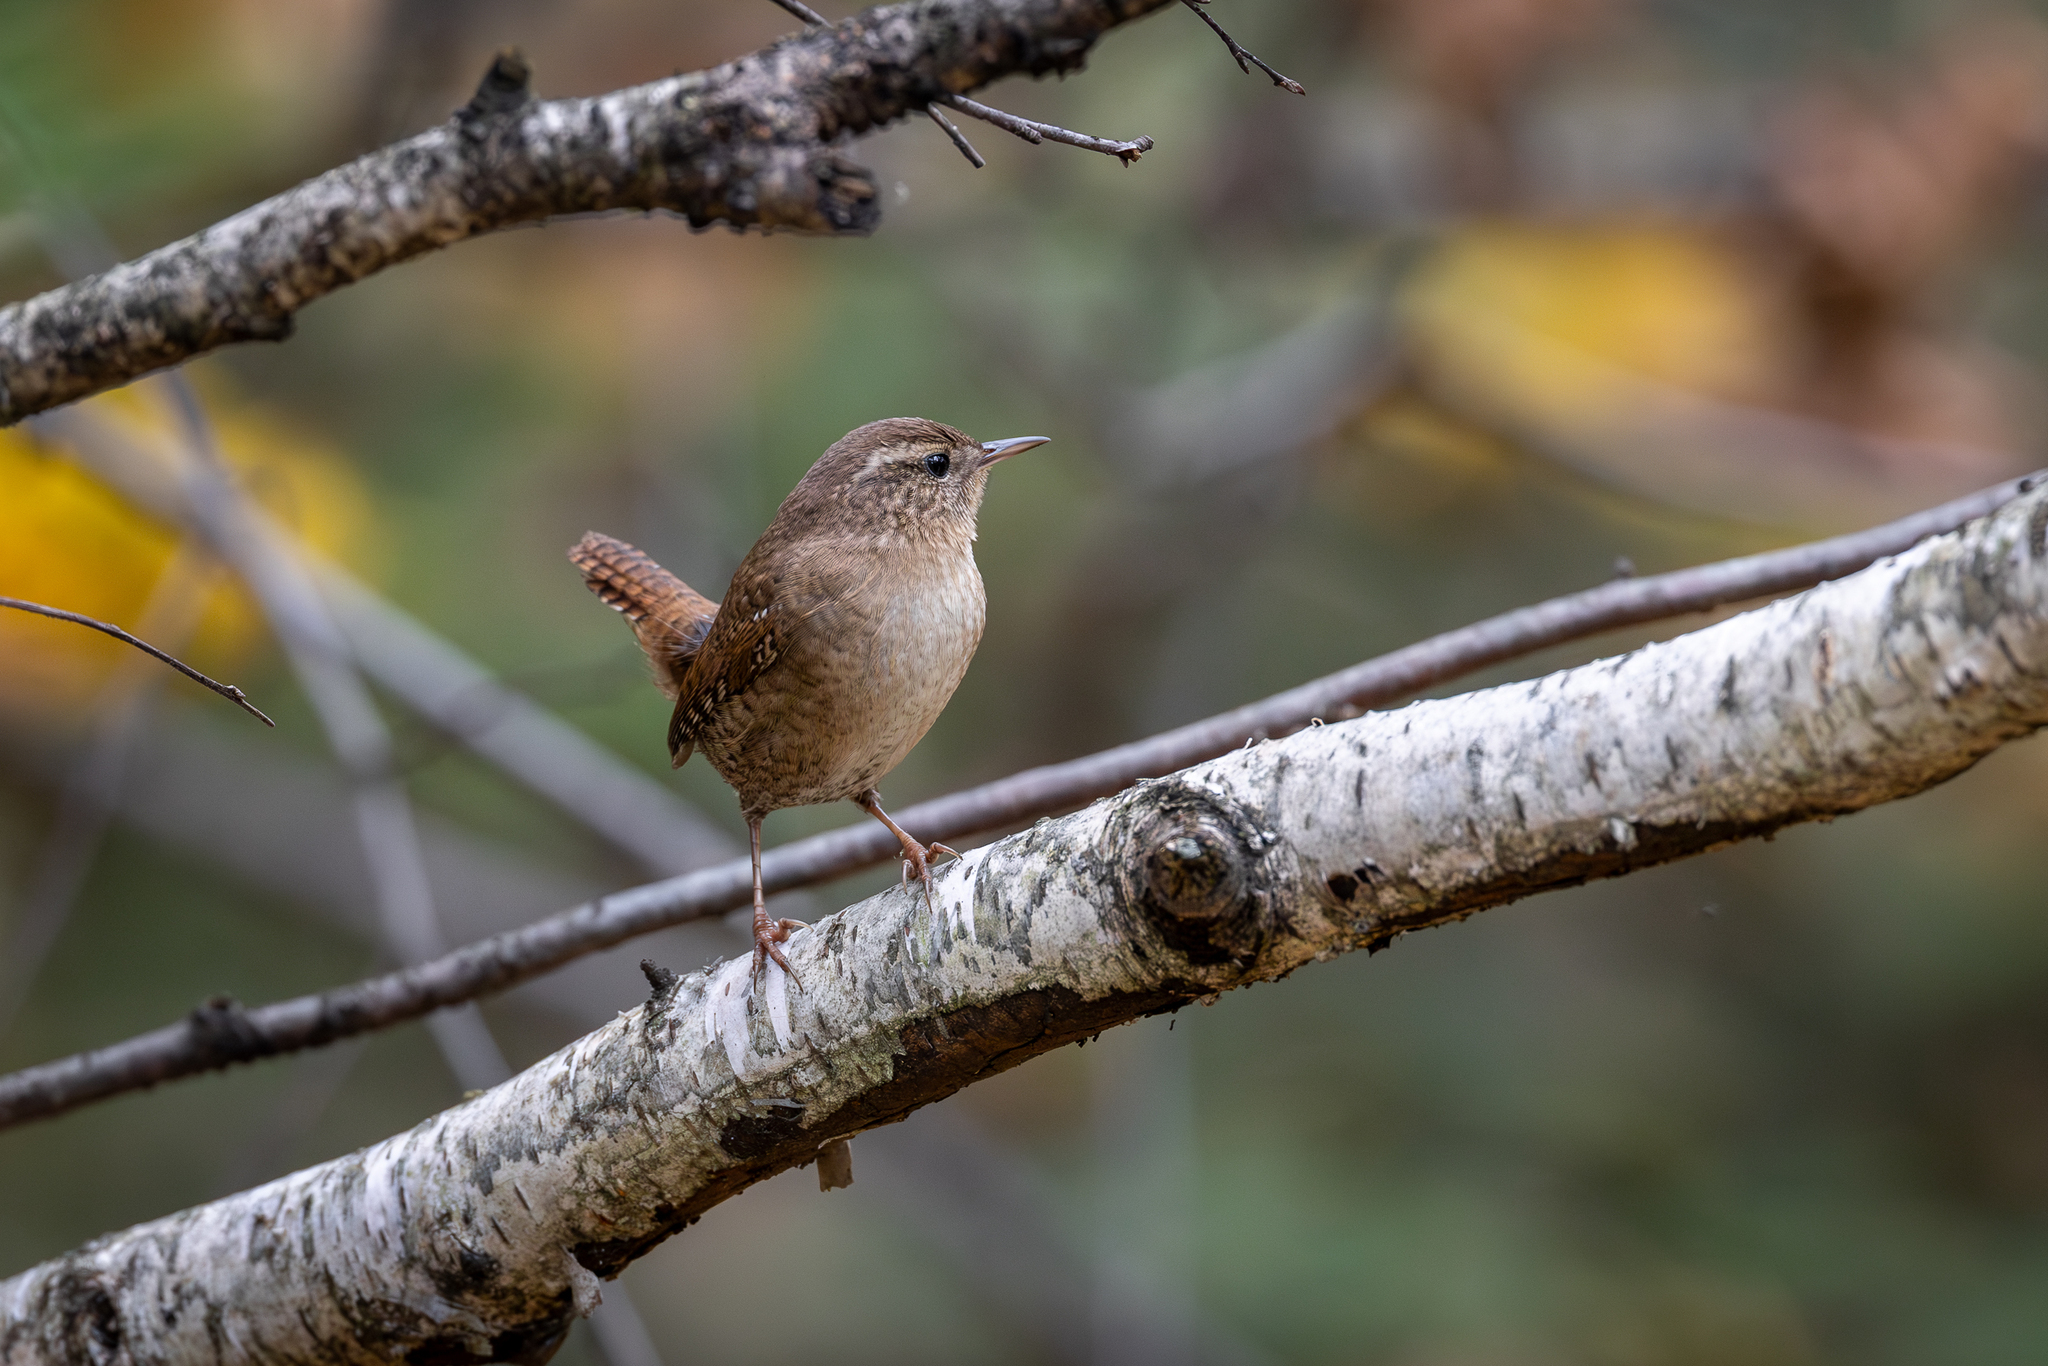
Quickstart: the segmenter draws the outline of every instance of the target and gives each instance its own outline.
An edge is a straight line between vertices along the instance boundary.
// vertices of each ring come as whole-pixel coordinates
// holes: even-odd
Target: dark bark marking
[[[259,1058],[273,1051],[265,1037],[249,1020],[243,1006],[231,996],[216,996],[204,1001],[189,1014],[187,1022],[197,1049],[216,1065],[225,1065]]]
[[[803,1131],[804,1110],[800,1107],[766,1106],[767,1113],[756,1115],[742,1115],[727,1121],[720,1130],[719,1145],[732,1157],[744,1161],[764,1156]]]
[[[639,966],[650,987],[647,1019],[653,1019],[656,1007],[664,997],[672,997],[681,979],[675,972],[657,964],[651,959],[642,959]]]
[[[489,1363],[512,1363],[516,1366],[541,1366],[552,1358],[566,1338],[574,1317],[565,1292],[565,1307],[556,1315],[542,1318],[491,1337],[489,1354],[479,1356],[469,1348],[468,1339],[449,1336],[432,1337],[406,1353],[403,1359],[411,1366],[485,1366]]]

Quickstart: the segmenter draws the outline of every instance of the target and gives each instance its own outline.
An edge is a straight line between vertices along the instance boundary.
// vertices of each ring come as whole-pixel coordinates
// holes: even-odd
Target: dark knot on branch
[[[250,1019],[241,1003],[232,997],[221,995],[204,1000],[189,1013],[188,1022],[197,1049],[216,1065],[254,1060],[274,1051],[262,1033]]]
[[[1254,818],[1212,794],[1169,782],[1147,785],[1126,810],[1122,847],[1126,850],[1125,903],[1175,950],[1195,964],[1251,960],[1276,928],[1263,855],[1269,841]]]
[[[1242,862],[1226,838],[1212,829],[1200,828],[1173,835],[1152,849],[1146,860],[1146,880],[1153,899],[1160,909],[1180,921],[1212,921],[1235,910],[1242,901],[1244,874]]]
[[[651,959],[643,958],[639,965],[650,986],[649,1007],[655,1006],[665,997],[672,994],[680,981],[678,974],[657,964]]]
[[[533,100],[530,86],[531,70],[525,58],[517,49],[505,49],[497,55],[483,77],[473,97],[457,114],[457,121],[465,124],[494,119],[517,112]]]

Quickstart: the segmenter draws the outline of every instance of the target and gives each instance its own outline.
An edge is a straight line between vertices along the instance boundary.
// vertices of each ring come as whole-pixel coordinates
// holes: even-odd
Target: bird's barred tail
[[[656,614],[675,595],[692,593],[688,586],[633,545],[592,530],[568,551],[568,556],[582,573],[587,585],[604,603],[636,623],[651,614]]]
[[[567,554],[582,574],[586,584],[603,602],[626,617],[654,667],[657,684],[674,697],[717,612],[718,603],[704,597],[637,548],[616,538],[589,531]]]

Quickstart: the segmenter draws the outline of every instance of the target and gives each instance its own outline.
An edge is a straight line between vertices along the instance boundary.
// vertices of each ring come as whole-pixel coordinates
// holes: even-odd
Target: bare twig
[[[975,169],[983,169],[986,165],[985,160],[961,131],[935,106],[927,106],[926,111],[928,115],[949,138]]]
[[[928,105],[925,111],[975,169],[982,169],[987,164],[961,131],[935,108]],[[813,28],[829,27],[829,23],[817,12],[797,0],[772,0],[779,6]]]
[[[233,702],[272,728],[276,725],[268,716],[250,702],[240,688],[219,682],[184,663],[172,655],[112,624],[76,613],[16,598],[0,596],[0,606],[64,621],[94,629],[136,648],[168,665],[183,675]]]
[[[803,22],[808,26],[817,28],[830,27],[827,20],[799,0],[771,0],[777,5]]]
[[[587,99],[533,101],[522,64],[501,58],[469,104],[448,123],[321,175],[186,239],[98,275],[0,309],[0,424],[11,423],[231,343],[287,337],[298,309],[377,271],[479,234],[562,215],[628,209],[673,211],[693,223],[857,235],[880,222],[880,198],[873,175],[844,157],[844,140],[924,109],[943,90],[976,89],[1010,74],[1042,75],[1077,71],[1103,33],[1169,4],[1169,0],[918,0],[874,9],[786,38],[756,57]],[[1136,144],[1101,145],[1128,160]]]
[[[1125,166],[1131,165],[1145,152],[1153,149],[1155,142],[1147,135],[1125,142],[1106,140],[1013,115],[959,95],[942,96],[944,102],[966,114],[986,121],[1035,145],[1048,139],[1117,157]]]
[[[1265,62],[1241,46],[1205,9],[1210,0],[1183,0],[1184,4],[1206,23],[1223,42],[1241,69],[1249,75],[1250,66],[1256,66],[1271,78],[1275,85],[1298,95],[1306,95],[1305,88],[1297,82],[1281,74]]]
[[[983,786],[906,808],[898,822],[925,839],[945,840],[1019,825],[1238,748],[1247,741],[1286,735],[1316,721],[1350,716],[1486,666],[1600,633],[1802,588],[1847,574],[1998,509],[2048,477],[2036,474],[1861,533],[1675,572],[1613,582],[1466,626],[1215,717],[1073,761],[1031,769]],[[231,1045],[188,1020],[116,1044],[0,1077],[0,1127],[62,1113],[99,1099],[258,1057],[295,1051],[396,1024],[530,980],[575,959],[650,931],[733,910],[751,900],[750,864],[742,859],[608,896],[416,966],[321,993],[248,1009]],[[768,850],[762,862],[764,888],[772,892],[810,886],[884,862],[899,852],[897,841],[878,825],[864,822]]]

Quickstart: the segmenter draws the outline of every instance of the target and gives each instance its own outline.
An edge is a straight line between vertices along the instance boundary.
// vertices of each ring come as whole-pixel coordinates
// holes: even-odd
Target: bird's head
[[[990,468],[1012,455],[1045,443],[1049,437],[1022,437],[982,443],[949,426],[923,418],[893,418],[870,423],[851,432],[827,449],[784,503],[784,514],[794,513],[809,521],[828,519],[842,530],[907,542],[971,539]]]

